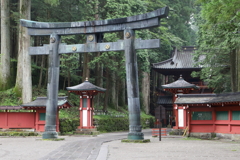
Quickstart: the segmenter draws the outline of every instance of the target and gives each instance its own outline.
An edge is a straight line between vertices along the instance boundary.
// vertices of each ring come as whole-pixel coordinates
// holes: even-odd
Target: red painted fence
[[[152,128],[152,136],[159,136],[159,128]],[[161,136],[167,136],[167,128],[161,128]]]
[[[4,129],[19,128],[24,128],[35,129],[35,112],[0,112],[0,128]]]

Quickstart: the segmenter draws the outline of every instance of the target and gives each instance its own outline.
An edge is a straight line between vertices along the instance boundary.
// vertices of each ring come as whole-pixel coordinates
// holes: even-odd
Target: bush
[[[117,118],[115,117],[109,117],[107,118],[98,118],[94,119],[94,125],[97,126],[97,130],[101,132],[107,132],[120,131],[124,131],[129,130],[129,121],[128,117]],[[77,119],[72,120],[66,119],[60,119],[59,122],[60,122],[60,126],[59,126],[61,134],[65,134],[76,131],[76,130],[79,125],[79,120]],[[154,122],[155,118],[153,117],[150,117],[146,118],[141,118],[141,124],[143,129],[148,128],[153,128],[154,126]]]
[[[108,119],[95,119],[95,125],[96,123],[98,127],[97,128],[98,131],[103,132],[121,131],[123,131],[128,130],[129,126],[129,122],[127,118],[110,118]]]
[[[34,132],[0,132],[0,136],[38,136],[38,133]]]
[[[76,131],[76,130],[79,125],[79,120],[77,119],[69,120],[71,119],[59,119],[59,124],[60,122],[59,127],[60,133],[63,134],[71,132]]]
[[[153,117],[149,117],[151,118],[141,118],[141,124],[143,129],[150,128],[154,128],[154,124],[155,118]]]

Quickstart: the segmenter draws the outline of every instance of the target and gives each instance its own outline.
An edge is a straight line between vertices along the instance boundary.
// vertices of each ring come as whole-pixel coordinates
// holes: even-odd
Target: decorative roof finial
[[[85,81],[88,81],[88,77],[87,76]]]
[[[182,75],[181,73],[179,79],[182,79]]]

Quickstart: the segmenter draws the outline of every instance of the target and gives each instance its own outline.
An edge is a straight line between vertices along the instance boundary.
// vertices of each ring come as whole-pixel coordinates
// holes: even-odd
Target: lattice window
[[[202,112],[192,112],[192,120],[212,120],[212,112],[210,111],[206,111]]]
[[[39,113],[39,120],[41,121],[45,121],[46,117],[46,113]]]
[[[216,114],[216,120],[228,120],[228,111],[217,111]]]
[[[232,120],[240,120],[240,111],[232,111]]]

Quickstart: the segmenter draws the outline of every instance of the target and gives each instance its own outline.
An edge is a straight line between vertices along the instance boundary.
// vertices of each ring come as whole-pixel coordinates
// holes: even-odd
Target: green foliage
[[[13,88],[3,91],[0,91],[0,102],[1,106],[16,106],[21,105],[21,98],[19,98]]]
[[[120,118],[117,116],[121,113],[117,112],[111,111],[111,115],[104,115],[94,116],[94,123],[98,125],[98,131],[105,132],[120,131],[124,131],[129,129],[129,122],[128,115]],[[147,115],[143,112],[141,112],[141,124],[143,129],[147,128],[151,128],[154,127],[154,123],[155,119],[153,116]]]
[[[59,5],[60,1],[59,3],[59,0],[45,0],[43,1],[53,6],[55,6]]]
[[[22,132],[12,131],[9,131],[5,132],[0,132],[0,136],[15,136],[13,137],[18,136],[25,136],[23,137],[28,136],[38,136],[38,133],[34,132]]]
[[[122,141],[121,139],[121,142],[130,143],[149,143],[150,141],[150,139],[136,140],[123,139]]]
[[[129,124],[128,119],[126,118],[109,118],[107,119],[95,119],[95,124],[98,124],[97,130],[101,132],[106,132],[119,131],[123,131],[128,130]]]
[[[94,125],[98,126],[97,127],[97,130],[101,132],[107,132],[120,131],[124,131],[129,130],[129,120],[127,115],[121,116],[120,118],[120,113],[121,115],[124,113],[112,110],[108,115],[94,115]],[[74,132],[79,125],[79,118],[71,119],[65,118],[61,118],[59,119],[60,125],[60,130],[61,134],[69,134]],[[154,126],[155,117],[148,115],[147,115],[143,112],[141,112],[141,124],[143,129],[148,128],[153,128]]]
[[[208,83],[209,87],[215,88],[215,92],[225,92],[231,90],[230,84],[230,68],[235,66],[231,66],[231,59],[230,61],[231,54],[239,45],[240,38],[238,34],[240,16],[239,9],[239,0],[234,0],[200,0],[198,1],[202,6],[200,17],[198,20],[199,31],[198,34],[198,51],[195,58],[197,58],[201,55],[205,55],[205,58],[200,64],[205,67],[201,72],[201,78]]]
[[[170,6],[171,10],[169,17],[169,23],[171,28],[170,31],[172,33],[178,37],[186,41],[182,44],[187,46],[191,45],[195,45],[195,43],[194,39],[191,38],[191,35],[194,34],[195,31],[191,28],[191,23],[190,23],[192,16],[195,12],[196,11],[195,8],[194,4],[195,0],[172,0],[167,2],[168,3],[166,4]]]
[[[193,0],[189,1],[183,0],[185,1],[174,0],[174,4],[169,0],[98,0],[80,0],[82,1],[70,0],[66,1],[60,0],[43,0],[45,1],[32,0],[32,7],[31,16],[34,21],[54,22],[85,21],[120,18],[144,13],[149,12],[167,5],[171,6],[171,10],[169,15],[169,19],[162,19],[160,27],[136,31],[136,38],[149,39],[161,39],[161,49],[141,50],[137,50],[139,71],[150,72],[150,64],[165,60],[170,57],[171,51],[173,46],[180,46],[189,41],[190,26],[188,23],[190,18],[191,13],[193,13],[192,6]],[[92,53],[89,64],[92,82],[95,80],[102,78],[103,80],[103,87],[107,86],[105,77],[107,73],[116,75],[116,89],[118,86],[118,90],[122,84],[121,82],[125,80],[125,61],[123,52],[105,52],[100,54],[100,56],[96,56],[96,53]],[[75,85],[80,83],[82,78],[82,64],[85,60],[82,54],[75,53],[77,54],[61,54],[59,88],[64,89],[69,85]],[[83,35],[72,35],[70,36],[61,36],[62,43],[72,44],[85,43],[86,37]],[[40,58],[33,57],[32,71],[33,79],[33,86],[37,85],[39,81],[40,62]],[[11,28],[12,27],[18,28],[16,24],[19,23],[19,14],[17,11],[18,2],[14,0],[14,3],[11,3],[11,8],[15,9],[11,12],[12,22]],[[123,38],[123,33],[105,33],[103,42],[113,42]],[[49,44],[49,37],[45,36],[41,38],[39,44],[34,39],[34,45]],[[103,77],[96,77],[96,66],[100,64],[103,69]],[[46,84],[47,69],[47,65],[45,65],[43,69],[43,78]],[[64,117],[72,117],[67,111],[61,111],[60,115]],[[15,88],[16,95],[21,95],[21,89]],[[43,95],[47,94],[38,90],[37,93]],[[71,101],[71,102],[78,106],[77,100]],[[123,100],[121,106],[124,106],[125,101]],[[112,103],[111,99],[106,102]],[[140,78],[138,82],[142,82]],[[113,82],[109,79],[109,83]],[[42,88],[46,88],[45,84]],[[106,89],[110,91],[110,87]],[[36,98],[38,95],[34,93]]]
[[[79,117],[79,111],[78,107],[74,107],[76,106],[66,109],[61,109],[59,112],[59,118],[70,119],[75,119]]]
[[[76,130],[79,125],[79,119],[71,119],[73,120],[67,119],[61,119],[60,117],[59,122],[59,129],[61,134],[63,134],[71,132],[76,131]]]
[[[202,139],[191,137],[187,137],[183,138],[183,140],[200,140]]]
[[[12,87],[13,85],[13,83],[11,81],[12,77],[10,75],[7,80],[7,83],[4,83],[6,82],[1,79],[0,80],[0,91],[3,91]]]

